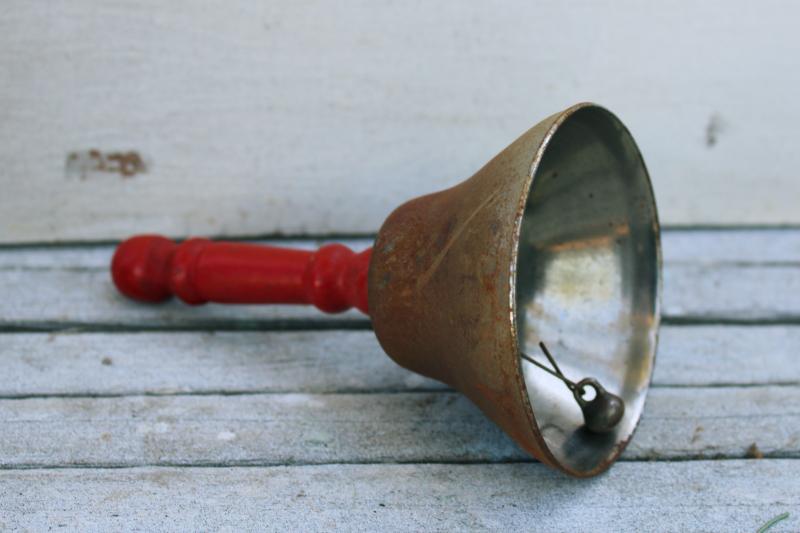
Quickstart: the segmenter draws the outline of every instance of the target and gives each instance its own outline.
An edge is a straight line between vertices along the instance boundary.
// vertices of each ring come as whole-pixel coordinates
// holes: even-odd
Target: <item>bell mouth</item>
[[[619,456],[632,435],[642,413],[654,363],[660,314],[661,255],[657,212],[649,177],[639,150],[625,126],[611,112],[589,103],[569,109],[552,127],[533,163],[532,179],[520,226],[513,297],[518,349],[546,365],[550,365],[537,344],[544,341],[565,376],[575,382],[591,376],[624,401],[624,418],[608,433],[595,433],[585,428],[583,414],[572,393],[562,381],[520,357],[522,374],[535,425],[553,464],[575,476],[590,476],[605,470]]]

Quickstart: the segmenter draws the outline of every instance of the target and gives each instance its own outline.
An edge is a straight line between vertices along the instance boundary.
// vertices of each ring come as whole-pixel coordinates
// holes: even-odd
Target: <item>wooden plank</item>
[[[318,326],[367,325],[363,315],[355,312],[331,316],[322,314],[313,309],[291,306],[211,306],[189,308],[177,303],[155,306],[144,306],[127,301],[118,295],[111,284],[107,270],[112,247],[88,247],[85,252],[74,248],[5,249],[0,254],[0,283],[5,295],[0,302],[0,328],[55,329],[69,327],[130,328],[272,328],[303,324],[313,319]],[[665,259],[663,313],[667,319],[686,322],[701,321],[781,321],[794,322],[800,320],[800,300],[794,296],[800,293],[800,262],[794,261],[793,247],[800,239],[800,230],[755,232],[739,244],[740,253],[731,251],[738,241],[727,238],[725,232],[710,232],[697,237],[695,250],[711,250],[710,254],[691,261],[686,242],[669,242],[669,236],[682,232],[666,232],[665,255],[673,249],[676,260]],[[780,255],[771,247],[762,243],[776,235],[788,245],[786,255]],[[369,246],[368,239],[347,242],[355,248]],[[755,242],[763,242],[753,250],[743,245]],[[317,243],[301,242],[305,248]],[[723,243],[713,245],[718,236]]]
[[[134,394],[300,392],[345,392],[442,390],[445,386],[400,368],[383,353],[372,331],[283,332],[87,334],[5,334],[0,345],[0,358],[3,362],[3,377],[0,381],[0,398],[36,395],[127,395]]]
[[[260,325],[269,328],[281,328],[317,320],[317,327],[368,326],[364,314],[354,311],[329,316],[307,306],[233,306],[211,305],[191,308],[175,301],[160,305],[142,305],[122,298],[117,292],[110,280],[109,267],[114,248],[110,246],[58,247],[0,248],[0,287],[4,287],[5,301],[11,316],[6,320],[0,302],[0,327],[32,327],[38,329],[59,329],[79,327],[90,324],[114,328],[135,328],[140,327],[162,329],[177,327],[205,328],[226,327],[252,328]],[[304,239],[261,241],[266,244],[307,249],[318,248],[325,240]],[[355,251],[362,250],[372,244],[369,239],[346,239],[341,241]]]
[[[361,324],[366,328],[367,321],[363,314],[353,310],[335,315],[326,315],[310,306],[288,305],[277,306],[251,305],[232,306],[212,305],[189,307],[175,300],[159,305],[146,305],[126,299],[116,291],[106,270],[63,269],[42,269],[38,270],[0,270],[0,283],[5,296],[0,302],[0,324],[6,328],[29,328],[49,330],[53,329],[91,327],[128,329],[149,328],[161,329],[180,328],[204,329],[225,328],[254,329],[267,328],[274,329],[306,324],[310,321],[316,321],[316,327],[343,327],[350,323]]]
[[[680,229],[667,227],[662,229],[663,258],[666,263],[712,264],[717,263],[753,264],[792,264],[800,262],[800,229],[781,228],[741,229]],[[0,247],[0,268],[7,269],[81,268],[92,269],[107,269],[115,246],[104,244],[84,244],[75,246],[53,246],[43,245]],[[332,240],[307,238],[303,239],[275,239],[257,240],[252,242],[270,245],[313,249]],[[332,241],[345,243],[356,251],[371,246],[372,238],[347,238]]]
[[[22,245],[0,246],[0,269],[11,270],[41,270],[54,269],[106,271],[109,267],[116,246],[103,243],[85,243],[77,245]],[[361,251],[372,245],[373,238],[346,238],[333,240],[324,238],[305,238],[303,239],[266,239],[241,241],[255,244],[312,250],[331,242],[341,243],[356,251]],[[766,236],[772,236],[776,230],[764,230]],[[800,229],[793,236],[800,242]],[[753,238],[753,244],[763,240]]]
[[[167,333],[5,334],[0,345],[0,358],[3,362],[3,377],[0,381],[0,397],[8,398],[29,396],[72,395],[186,394],[292,392],[374,392],[443,390],[446,386],[400,368],[383,353],[371,331]],[[800,345],[800,326],[704,326],[696,327],[664,326],[661,331],[653,386],[680,386],[800,384],[800,365],[796,364],[795,346]]]
[[[190,465],[251,465],[394,462],[490,462],[529,459],[522,451],[463,396],[455,392],[422,393],[213,395],[183,396],[88,398],[39,398],[0,400],[0,467]],[[629,460],[747,457],[753,444],[766,456],[800,458],[800,386],[766,387],[654,388],[638,432],[623,457]]]
[[[685,263],[700,264],[723,263],[748,264],[800,264],[800,230],[794,228],[750,229],[731,229],[721,230],[664,228],[662,232],[662,246],[664,260],[669,263]]]
[[[67,327],[137,329],[189,328],[194,329],[221,328],[253,329],[282,327],[314,321],[318,326],[356,324],[366,327],[366,318],[360,313],[352,311],[337,315],[326,315],[313,308],[304,306],[235,306],[213,305],[189,307],[174,301],[159,305],[145,305],[127,300],[117,293],[106,270],[63,269],[43,269],[21,270],[0,270],[0,285],[5,296],[0,302],[0,327],[10,328],[58,329]],[[762,266],[665,264],[662,310],[665,319],[685,322],[706,321],[774,321],[797,322],[800,315],[800,265],[772,265]]]
[[[796,346],[800,346],[800,326],[695,326],[689,327],[665,326],[661,328],[653,381],[657,385],[717,385],[800,384],[800,366],[797,362]]]
[[[714,321],[718,320],[765,321],[772,320],[794,322],[800,320],[800,265],[718,265],[665,265],[662,315],[668,320],[672,319],[687,322],[698,320]]]
[[[173,468],[22,470],[0,471],[0,528],[46,530],[60,527],[90,531],[129,529],[149,531],[263,529],[273,531],[462,531],[527,531],[532,529],[556,532],[593,531],[635,532],[650,531],[714,532],[754,531],[773,517],[788,511],[791,516],[769,531],[779,533],[800,529],[800,492],[796,491],[800,460],[665,462],[616,464],[606,475],[590,480],[572,480],[539,464],[452,465],[349,465],[255,468]]]
[[[125,0],[101,5],[85,0],[46,6],[18,0],[5,3],[0,28],[0,187],[0,242],[119,238],[135,231],[159,231],[171,234],[229,234],[374,232],[387,214],[403,200],[453,184],[465,178],[537,120],[588,96],[616,110],[638,138],[653,176],[663,222],[673,224],[798,223],[796,171],[800,158],[792,140],[800,109],[793,92],[798,76],[789,52],[800,44],[794,23],[798,10],[778,0],[759,2],[670,2],[654,16],[649,6],[635,2],[517,2],[508,9],[449,0],[422,7],[419,3],[342,1],[333,12],[320,0],[259,4],[243,0],[197,5],[189,1]],[[116,155],[142,161],[124,171],[112,160]]]

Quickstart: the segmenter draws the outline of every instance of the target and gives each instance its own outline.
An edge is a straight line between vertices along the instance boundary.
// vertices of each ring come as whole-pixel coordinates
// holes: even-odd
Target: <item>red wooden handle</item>
[[[210,302],[251,304],[258,303],[312,304],[324,312],[334,313],[356,307],[368,315],[367,292],[367,279],[371,248],[359,254],[340,244],[325,245],[315,252],[260,245],[211,241],[199,238],[189,239],[179,244],[159,235],[141,235],[130,238],[119,245],[114,255],[111,266],[112,278],[119,291],[133,299],[149,302],[161,302],[174,295],[189,304],[196,305]]]

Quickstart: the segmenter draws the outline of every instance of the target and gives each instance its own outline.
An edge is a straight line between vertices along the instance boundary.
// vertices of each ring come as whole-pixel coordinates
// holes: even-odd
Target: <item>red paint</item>
[[[189,304],[197,305],[209,302],[236,304],[312,304],[323,311],[331,313],[340,312],[355,307],[368,315],[367,292],[367,279],[371,248],[359,254],[340,244],[325,245],[315,252],[260,245],[211,241],[194,237],[179,244],[156,234],[131,237],[118,246],[111,264],[112,278],[119,291],[133,299],[149,302],[162,302],[174,295]]]

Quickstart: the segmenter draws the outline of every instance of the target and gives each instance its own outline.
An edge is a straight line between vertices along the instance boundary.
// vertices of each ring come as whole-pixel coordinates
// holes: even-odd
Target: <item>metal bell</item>
[[[159,236],[134,237],[119,246],[112,264],[113,279],[121,292],[135,299],[158,302],[174,294],[188,303],[310,303],[329,313],[356,307],[369,315],[380,346],[400,365],[458,388],[525,450],[543,462],[574,476],[594,476],[612,465],[630,439],[641,415],[653,367],[660,316],[661,263],[658,216],[647,170],[630,132],[610,111],[592,104],[578,104],[543,120],[520,137],[466,181],[446,190],[411,200],[395,210],[383,224],[372,249],[357,254],[340,245],[328,245],[315,252],[191,239],[179,245]],[[588,376],[571,393],[524,355],[543,339],[558,344],[559,362],[572,375]],[[595,398],[587,401],[577,391],[594,388]]]

